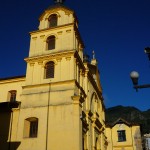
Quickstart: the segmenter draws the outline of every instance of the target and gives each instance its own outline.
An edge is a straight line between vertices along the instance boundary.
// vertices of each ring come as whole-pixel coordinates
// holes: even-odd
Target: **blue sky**
[[[141,110],[146,110],[150,108],[150,88],[142,89],[137,92],[132,88],[132,84],[129,75],[132,70],[137,70],[140,75],[139,84],[145,84],[150,83],[150,62],[147,56],[144,52],[144,48],[150,46],[150,0],[93,0],[66,0],[65,5],[76,11],[79,21],[79,29],[83,40],[85,44],[85,51],[90,55],[92,55],[92,50],[96,52],[96,57],[99,63],[99,67],[101,79],[101,83],[103,88],[103,94],[105,101],[106,108],[118,105],[129,106],[134,106]],[[26,65],[24,58],[28,56],[29,47],[30,41],[29,32],[38,29],[39,24],[38,19],[41,13],[54,2],[52,0],[6,0],[1,2],[0,9],[1,14],[0,25],[0,47],[1,51],[0,60],[0,78],[20,75],[24,75],[26,71]]]

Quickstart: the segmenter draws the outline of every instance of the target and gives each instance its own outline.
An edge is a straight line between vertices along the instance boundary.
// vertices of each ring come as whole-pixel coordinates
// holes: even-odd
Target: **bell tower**
[[[81,60],[83,60],[83,51],[84,45],[81,38],[80,34],[78,30],[78,20],[76,16],[74,11],[70,9],[63,5],[64,0],[55,0],[55,5],[51,6],[43,12],[39,18],[39,29],[35,31],[30,32],[31,37],[30,44],[29,57],[24,59],[27,63],[27,65],[26,84],[29,85],[45,83],[50,80],[56,82],[75,79],[74,72],[75,68],[74,67],[74,53],[78,53],[76,54],[79,55]],[[53,65],[54,76],[49,78],[46,78],[46,74],[47,62],[50,62],[49,61],[53,62],[54,66]]]
[[[76,15],[74,11],[67,7],[63,5],[64,0],[56,0],[54,5],[49,7],[40,15],[39,20],[39,25],[38,30],[30,32],[30,41],[29,56],[25,60],[27,64],[26,79],[25,84],[23,87],[21,98],[22,100],[20,111],[20,122],[24,122],[25,119],[29,122],[33,120],[36,121],[36,128],[38,126],[38,132],[33,136],[38,136],[32,140],[32,149],[35,150],[48,150],[52,149],[54,150],[58,150],[62,149],[67,150],[73,149],[78,150],[82,150],[82,122],[80,118],[82,114],[82,104],[86,95],[82,87],[84,85],[83,76],[84,69],[83,60],[83,51],[84,45],[79,32],[78,27],[78,20]],[[19,126],[19,139],[25,136],[28,138],[30,138],[29,129],[29,125],[24,125],[20,123]],[[26,147],[26,149],[30,149],[31,145],[29,141],[30,139],[23,139],[20,149],[26,150],[23,148]],[[44,142],[40,144],[42,140]],[[22,134],[22,129],[24,131]]]
[[[74,11],[64,5],[64,0],[54,0],[54,4],[46,9],[40,16],[38,30],[30,32],[30,41],[29,56],[25,60],[27,64],[26,77],[25,83],[22,87],[21,104],[18,117],[19,119],[17,137],[21,143],[18,150],[30,150],[28,149],[37,150],[81,150],[85,149],[94,150],[106,150],[105,121],[104,108],[101,85],[100,84],[99,73],[95,57],[95,53],[93,51],[93,58],[91,62],[84,58],[83,55],[84,44],[80,35],[78,28],[78,20]]]

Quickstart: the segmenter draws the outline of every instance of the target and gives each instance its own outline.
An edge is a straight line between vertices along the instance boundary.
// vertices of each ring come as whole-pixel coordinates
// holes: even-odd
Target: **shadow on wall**
[[[134,135],[135,145],[135,146],[137,150],[141,150],[142,148],[142,143],[141,139],[142,141],[141,136],[140,127],[138,130],[137,128]]]
[[[9,102],[2,102],[4,103],[0,103],[0,150],[17,150],[17,149],[21,142],[14,142],[16,141],[11,142],[11,138],[12,130],[11,131],[12,125],[12,121],[11,119],[12,113],[11,109],[14,108],[18,107],[19,105],[19,103],[13,103],[13,104]]]

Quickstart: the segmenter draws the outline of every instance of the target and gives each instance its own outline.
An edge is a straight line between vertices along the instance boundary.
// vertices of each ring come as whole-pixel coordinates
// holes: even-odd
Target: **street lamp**
[[[133,84],[133,88],[137,89],[135,90],[138,91],[138,89],[143,88],[150,88],[150,84],[138,85],[139,73],[135,71],[133,71],[130,73],[130,77],[131,79]]]
[[[130,77],[131,79],[133,84],[133,88],[137,89],[135,90],[138,91],[138,89],[143,88],[150,88],[150,84],[138,85],[139,73],[135,71],[133,71],[130,73]],[[148,55],[149,61],[150,59],[150,47],[146,47],[144,50],[144,52]]]

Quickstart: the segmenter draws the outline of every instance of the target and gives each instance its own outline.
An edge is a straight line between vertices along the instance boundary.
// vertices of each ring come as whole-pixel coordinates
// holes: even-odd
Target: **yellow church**
[[[84,56],[84,45],[78,29],[78,20],[74,11],[64,5],[62,0],[55,0],[55,4],[49,7],[43,12],[39,18],[39,25],[38,30],[30,32],[30,41],[29,56],[23,60],[27,62],[26,76],[18,76],[0,79],[0,87],[1,91],[0,96],[0,150],[107,150],[107,140],[105,132],[105,109],[103,100],[97,61],[93,53],[93,57],[90,62],[86,54]]]

